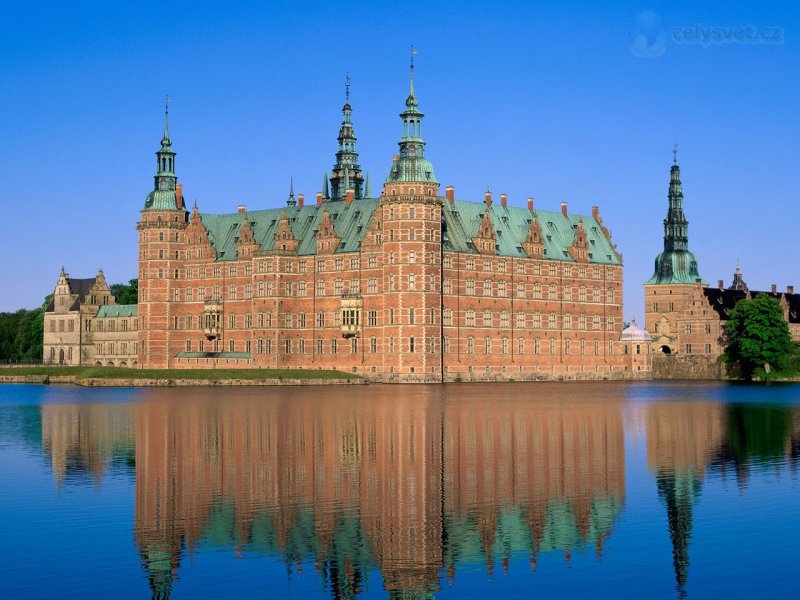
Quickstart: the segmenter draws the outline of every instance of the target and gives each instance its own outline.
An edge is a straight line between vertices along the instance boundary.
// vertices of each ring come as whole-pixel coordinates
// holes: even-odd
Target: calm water
[[[527,384],[302,388],[112,390],[0,385],[0,572],[3,597],[182,598],[256,597],[411,598],[576,597],[717,598],[794,597],[800,596],[800,482],[800,386],[605,384]]]

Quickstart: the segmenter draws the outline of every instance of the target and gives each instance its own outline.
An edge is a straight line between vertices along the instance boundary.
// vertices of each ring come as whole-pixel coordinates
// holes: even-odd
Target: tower
[[[441,320],[442,200],[438,195],[439,184],[434,175],[432,165],[424,156],[425,143],[422,137],[423,114],[419,110],[414,88],[414,68],[412,51],[409,92],[405,109],[400,115],[402,122],[402,135],[399,143],[400,155],[393,158],[389,174],[384,184],[379,206],[383,228],[384,318],[385,370],[406,379],[425,381],[442,381]]]
[[[139,365],[144,368],[169,368],[171,352],[169,345],[171,337],[170,324],[173,314],[172,305],[176,303],[177,280],[181,275],[183,264],[182,260],[188,216],[182,196],[182,185],[177,183],[174,161],[175,157],[168,131],[168,98],[165,107],[164,129],[160,149],[156,152],[157,162],[154,189],[147,195],[137,228],[139,235]]]
[[[354,189],[355,199],[361,199],[363,195],[363,178],[358,160],[358,154],[356,150],[356,137],[352,122],[352,111],[349,99],[350,78],[348,73],[346,80],[346,96],[342,111],[343,117],[338,136],[338,150],[336,154],[336,159],[330,179],[331,183],[330,198],[336,200],[344,200],[348,189]],[[325,196],[326,190],[322,189]]]
[[[664,222],[663,251],[655,258],[654,275],[645,283],[645,329],[650,332],[653,338],[653,351],[665,354],[672,354],[681,351],[678,324],[689,301],[689,297],[696,283],[706,285],[699,274],[697,260],[688,247],[688,222],[683,209],[683,194],[680,176],[680,168],[677,162],[677,145],[673,149],[673,163],[670,170],[670,179],[668,191],[668,211]]]

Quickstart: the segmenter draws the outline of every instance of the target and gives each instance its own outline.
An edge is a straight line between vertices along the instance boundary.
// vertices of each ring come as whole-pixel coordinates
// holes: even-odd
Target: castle
[[[680,356],[688,364],[693,365],[697,373],[707,373],[707,367],[715,364],[725,349],[726,342],[724,332],[732,308],[741,300],[766,294],[780,302],[793,340],[800,343],[800,294],[795,294],[793,286],[787,286],[786,292],[779,292],[773,283],[770,291],[751,291],[745,283],[741,269],[737,266],[730,286],[726,288],[720,279],[715,287],[709,286],[699,273],[698,262],[688,246],[688,222],[683,209],[683,192],[676,152],[671,169],[668,196],[668,212],[664,222],[664,250],[656,257],[654,274],[644,285],[646,328],[652,334],[653,354],[658,355]]]
[[[136,320],[137,329],[129,335],[135,357],[125,363],[145,368],[283,368],[347,370],[376,381],[427,382],[474,380],[607,379],[649,375],[649,336],[637,328],[621,340],[623,262],[595,206],[589,214],[571,214],[563,202],[559,211],[540,211],[529,197],[526,208],[510,206],[504,193],[497,204],[488,190],[482,203],[457,199],[455,188],[447,186],[443,195],[426,152],[412,62],[409,91],[401,117],[402,134],[380,195],[373,198],[359,163],[348,87],[333,170],[311,203],[291,189],[284,207],[252,211],[242,205],[232,214],[208,214],[186,206],[176,171],[166,112],[153,190],[147,195],[139,223],[139,306],[119,310]],[[124,361],[103,357],[93,362],[117,365]],[[58,351],[44,360],[58,362]],[[94,327],[85,342],[98,334]]]

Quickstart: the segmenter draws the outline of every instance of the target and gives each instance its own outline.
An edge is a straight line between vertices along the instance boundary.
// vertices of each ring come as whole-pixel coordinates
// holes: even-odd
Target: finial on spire
[[[410,52],[410,94],[413,95],[414,93],[414,57],[418,52],[412,44]]]
[[[162,143],[169,142],[168,123],[168,111],[169,105],[172,101],[168,94],[165,97],[165,113],[164,128],[164,132],[163,136]]]
[[[677,165],[677,161],[678,145],[676,144],[674,144],[673,149],[673,164],[676,165]]]
[[[289,198],[294,197],[293,184],[293,177],[290,177],[290,185]]]
[[[371,197],[370,175],[368,171],[366,175],[365,186],[365,195],[366,199]]]
[[[345,83],[346,89],[346,103],[350,102],[349,101],[349,96],[350,86],[351,80],[348,72],[346,75]]]

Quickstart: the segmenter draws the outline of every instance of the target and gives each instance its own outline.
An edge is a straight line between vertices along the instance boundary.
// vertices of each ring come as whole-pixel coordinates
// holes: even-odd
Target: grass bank
[[[356,375],[334,370],[276,369],[203,369],[199,370],[181,369],[140,369],[112,367],[29,366],[31,367],[11,367],[0,370],[0,376],[23,377],[71,377],[77,382],[84,380],[122,379],[139,380],[165,380],[170,381],[193,380],[205,381],[246,380],[356,380],[361,378]]]

